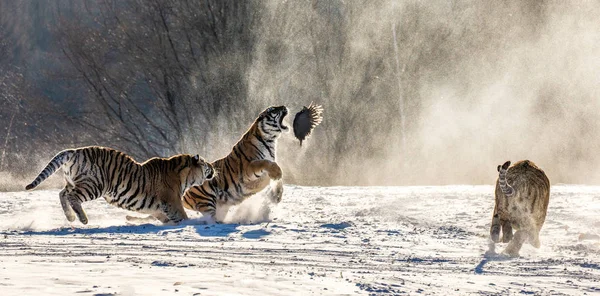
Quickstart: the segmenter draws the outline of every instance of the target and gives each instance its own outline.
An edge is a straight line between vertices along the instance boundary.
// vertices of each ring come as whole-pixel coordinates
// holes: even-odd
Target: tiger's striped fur
[[[214,170],[211,164],[205,162],[202,158],[185,154],[173,156],[169,158],[153,158],[141,164],[122,152],[108,148],[92,146],[61,151],[53,158],[32,183],[26,186],[27,190],[33,189],[58,169],[62,167],[67,185],[59,194],[62,207],[67,219],[71,222],[75,220],[75,214],[83,224],[87,224],[88,219],[80,203],[103,197],[109,203],[118,207],[149,214],[164,223],[171,222],[177,223],[188,218],[179,199],[187,188],[194,185],[198,185],[213,177]]]
[[[182,196],[184,207],[198,211],[205,215],[209,215],[216,222],[216,209],[222,207],[226,208],[232,205],[236,205],[270,185],[267,194],[271,200],[276,203],[280,202],[283,193],[282,170],[276,162],[276,143],[282,132],[290,130],[283,123],[283,119],[288,113],[287,107],[282,106],[277,107],[271,107],[262,112],[243,136],[234,146],[231,152],[225,157],[217,160],[212,163],[219,175],[213,179],[204,183],[200,186],[193,186]]]
[[[496,183],[495,196],[495,205],[490,233],[493,242],[500,242],[500,230],[503,234],[502,241],[509,244],[503,252],[511,256],[517,256],[524,242],[528,242],[536,248],[540,248],[539,234],[546,217],[549,201],[550,183],[545,173],[529,160],[525,160],[516,163],[510,168],[510,160],[498,167],[499,177]],[[513,235],[512,228],[517,230]]]

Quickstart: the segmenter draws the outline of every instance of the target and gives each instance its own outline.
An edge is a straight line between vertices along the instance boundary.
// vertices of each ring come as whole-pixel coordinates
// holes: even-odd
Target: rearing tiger
[[[213,161],[212,165],[219,174],[214,179],[205,182],[200,186],[191,187],[182,197],[184,206],[189,209],[198,211],[205,215],[210,215],[212,220],[216,222],[216,209],[236,205],[270,185],[267,195],[275,203],[280,202],[283,193],[282,170],[276,162],[276,148],[277,140],[282,132],[290,130],[282,121],[289,112],[285,106],[278,107],[269,107],[261,113],[248,130],[234,146],[231,152],[226,157]]]
[[[81,148],[64,150],[58,153],[32,183],[26,186],[26,190],[33,189],[58,169],[62,167],[67,185],[59,194],[62,207],[67,219],[71,222],[75,220],[75,213],[82,224],[87,224],[88,218],[82,207],[81,203],[103,197],[109,203],[118,207],[149,214],[164,223],[171,222],[177,223],[188,218],[186,214],[180,199],[184,191],[192,185],[198,185],[213,177],[214,170],[211,164],[207,163],[197,155],[193,156],[185,154],[178,155],[167,158],[153,158],[141,164],[122,152],[108,148],[92,146]]]

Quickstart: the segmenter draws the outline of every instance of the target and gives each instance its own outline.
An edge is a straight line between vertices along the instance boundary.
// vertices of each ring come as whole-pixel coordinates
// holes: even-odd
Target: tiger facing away
[[[184,207],[200,212],[205,216],[210,215],[211,222],[219,222],[215,216],[217,208],[226,209],[233,205],[237,205],[249,197],[270,186],[267,192],[268,198],[275,203],[279,203],[283,193],[282,170],[276,162],[276,145],[281,133],[290,130],[282,121],[289,112],[285,106],[270,107],[262,112],[247,131],[235,145],[230,153],[225,157],[217,160],[212,163],[218,175],[210,181],[206,181],[200,186],[193,186],[182,196]]]
[[[164,223],[172,222],[176,223],[188,218],[180,200],[182,194],[189,186],[202,184],[205,180],[213,178],[214,170],[211,164],[207,163],[197,155],[193,156],[185,154],[178,155],[167,158],[152,158],[141,164],[122,152],[108,148],[93,146],[81,148],[63,150],[54,157],[32,183],[26,186],[26,190],[33,189],[58,169],[62,167],[66,183],[65,187],[59,194],[62,207],[68,221],[73,222],[76,214],[82,224],[87,224],[88,218],[81,205],[84,201],[89,201],[102,197],[109,203],[118,207],[130,210],[149,214]]]
[[[528,242],[536,248],[540,247],[539,233],[545,220],[549,203],[550,183],[545,173],[529,160],[524,160],[516,163],[511,167],[509,161],[498,167],[499,177],[496,183],[495,194],[495,205],[490,233],[491,239],[496,243],[500,241],[500,231],[502,231],[502,242],[509,243],[503,253],[513,257],[517,256],[524,242]],[[512,228],[517,231],[513,234]]]

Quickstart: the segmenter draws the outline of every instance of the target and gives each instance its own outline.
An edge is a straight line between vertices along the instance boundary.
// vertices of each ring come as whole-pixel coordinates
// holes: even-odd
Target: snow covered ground
[[[228,213],[229,224],[201,225],[202,218],[193,218],[184,225],[166,226],[158,224],[129,225],[124,216],[132,213],[108,205],[103,199],[84,204],[90,220],[88,225],[67,222],[61,210],[57,190],[7,193],[0,193],[0,295],[314,295],[367,294],[507,295],[512,294],[569,295],[600,294],[600,187],[553,185],[547,219],[541,233],[542,246],[539,250],[525,244],[520,258],[508,259],[499,256],[485,257],[488,246],[488,234],[493,206],[492,186],[394,187],[286,187],[282,203],[276,206],[264,204],[262,195],[256,196]],[[506,246],[500,243],[495,250],[500,251]]]

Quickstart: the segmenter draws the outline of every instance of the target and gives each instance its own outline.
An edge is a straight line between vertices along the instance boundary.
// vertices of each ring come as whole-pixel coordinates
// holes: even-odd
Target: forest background
[[[307,185],[394,185],[493,184],[497,165],[507,160],[531,159],[546,171],[553,183],[600,183],[599,91],[600,81],[600,3],[593,1],[332,1],[193,1],[189,0],[99,1],[0,1],[0,189],[22,191],[23,180],[34,177],[54,154],[63,149],[91,145],[103,145],[122,150],[138,160],[181,153],[196,153],[210,160],[225,156],[261,111],[271,105],[286,105],[290,109],[289,124],[296,112],[313,101],[324,106],[324,121],[301,148],[289,133],[280,140],[277,154],[287,183]]]

